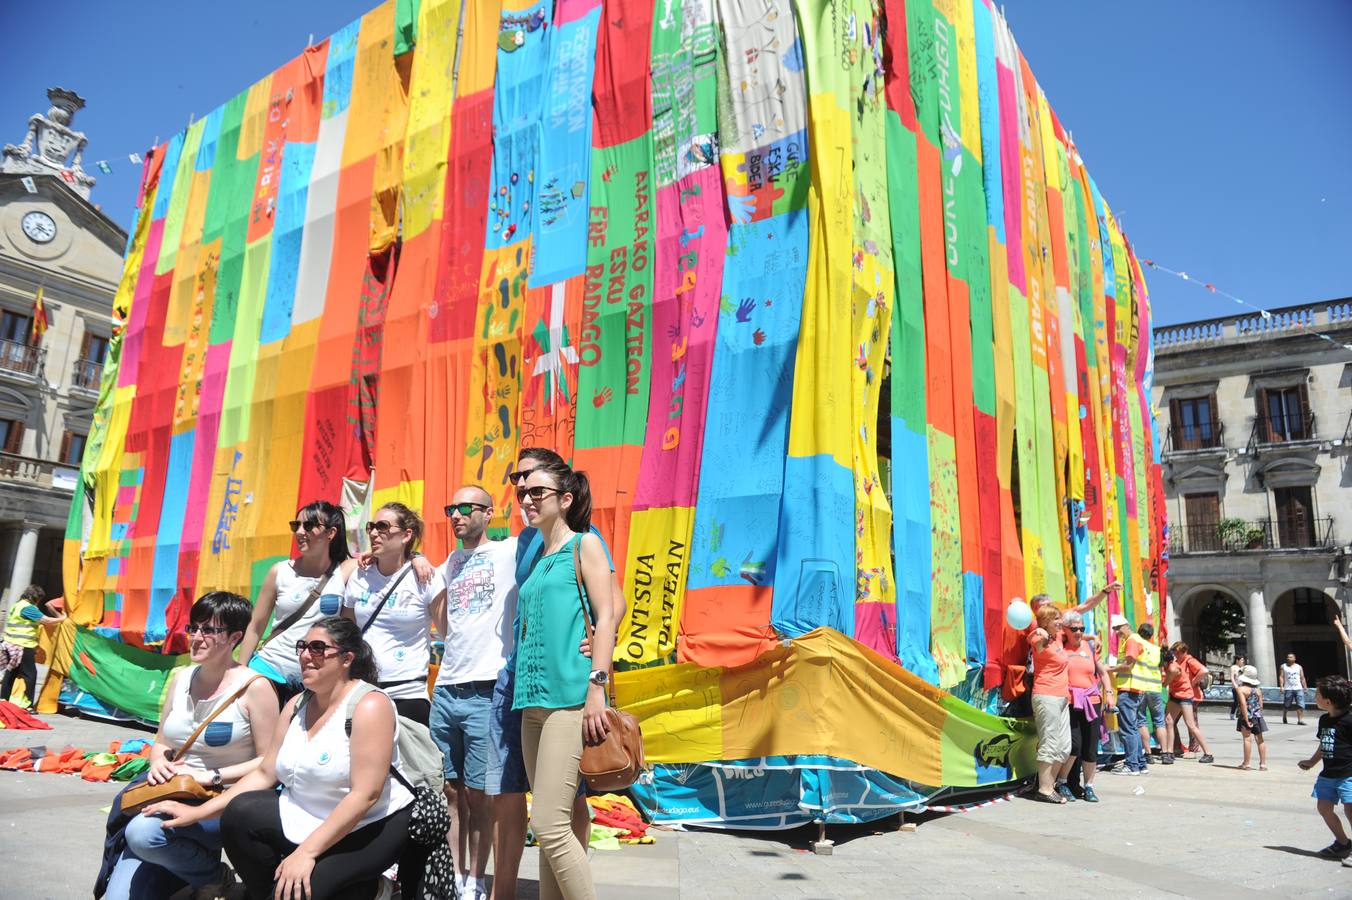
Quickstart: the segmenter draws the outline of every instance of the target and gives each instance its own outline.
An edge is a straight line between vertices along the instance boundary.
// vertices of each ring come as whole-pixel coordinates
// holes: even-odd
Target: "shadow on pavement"
[[[1287,846],[1265,845],[1263,849],[1274,850],[1300,856],[1322,859],[1326,859],[1326,857],[1321,856],[1319,852],[1295,847]],[[1329,860],[1332,862],[1337,862],[1337,860]]]

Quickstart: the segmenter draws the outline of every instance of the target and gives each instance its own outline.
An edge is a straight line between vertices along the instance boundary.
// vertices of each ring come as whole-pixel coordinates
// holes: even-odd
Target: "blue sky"
[[[1352,295],[1352,58],[1345,46],[1352,29],[1352,4],[1341,0],[1072,2],[1068,0],[1021,0],[1004,4],[1005,13],[1035,74],[1140,255],[1269,307]],[[125,157],[184,127],[192,113],[199,117],[301,51],[310,33],[320,40],[374,5],[374,0],[233,0],[229,3],[111,4],[83,0],[61,17],[60,28],[33,27],[8,40],[5,86],[0,91],[0,142],[19,142],[29,114],[46,109],[44,90],[55,83],[76,90],[89,101],[75,123],[91,136],[86,168],[100,179],[92,198],[126,228],[131,221],[139,171]],[[1147,273],[1157,325],[1240,312],[1234,303],[1160,273]],[[114,174],[96,173],[91,163],[107,157]]]

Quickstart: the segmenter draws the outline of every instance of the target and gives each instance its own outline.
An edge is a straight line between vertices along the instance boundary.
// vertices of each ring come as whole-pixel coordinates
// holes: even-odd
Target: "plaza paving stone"
[[[600,899],[751,900],[755,898],[848,898],[906,896],[986,898],[1024,896],[1185,897],[1352,897],[1352,871],[1311,855],[1331,840],[1309,797],[1314,775],[1296,767],[1314,748],[1313,716],[1304,727],[1280,725],[1280,711],[1269,735],[1269,772],[1239,771],[1240,741],[1224,711],[1206,710],[1201,717],[1218,762],[1210,766],[1186,758],[1171,767],[1154,766],[1146,778],[1098,775],[1101,804],[1076,803],[1056,808],[1020,799],[965,813],[920,815],[915,832],[897,831],[895,818],[867,826],[833,827],[834,855],[818,856],[808,849],[816,829],[771,833],[730,833],[710,830],[660,831],[655,844],[591,854]],[[25,861],[0,880],[0,897],[70,900],[89,897],[102,842],[104,812],[119,787],[85,783],[74,777],[2,772],[0,776],[0,859]],[[126,727],[52,715],[53,732],[0,732],[0,748],[44,744],[53,750],[69,744],[103,750],[110,740],[147,734]],[[522,863],[522,897],[536,897],[537,852],[528,848]]]

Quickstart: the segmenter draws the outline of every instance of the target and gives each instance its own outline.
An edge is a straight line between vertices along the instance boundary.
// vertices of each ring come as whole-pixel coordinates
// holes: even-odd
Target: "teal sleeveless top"
[[[571,538],[558,550],[541,558],[519,589],[515,681],[513,708],[539,707],[553,709],[577,707],[585,703],[589,675],[592,669],[591,660],[579,652],[579,645],[585,633],[583,614],[575,572],[573,549],[583,536],[579,534]]]

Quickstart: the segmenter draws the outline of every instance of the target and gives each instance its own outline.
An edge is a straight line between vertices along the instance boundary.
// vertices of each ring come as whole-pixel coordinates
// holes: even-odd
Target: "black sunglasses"
[[[298,640],[295,645],[298,656],[307,653],[314,657],[323,657],[327,656],[330,649],[336,652],[340,649],[335,645],[319,640],[310,641]]]
[[[551,494],[560,494],[564,491],[550,487],[538,485],[530,488],[518,487],[516,492],[518,499],[528,496],[537,503]]]
[[[315,520],[291,520],[289,523],[290,532],[294,532],[299,528],[303,528],[307,531],[321,530],[327,527],[322,522]]]
[[[1084,632],[1085,628],[1082,626],[1067,626],[1067,630],[1074,632]]]
[[[458,513],[463,517],[468,517],[476,510],[485,510],[490,507],[485,504],[469,502],[465,502],[457,504],[449,504],[444,507],[445,514],[449,519],[454,513]]]
[[[516,485],[530,474],[535,469],[531,469],[511,471],[506,475],[511,484]]]
[[[228,629],[224,627],[213,627],[208,625],[196,623],[189,623],[184,629],[187,634],[192,635],[200,633],[204,636],[214,636],[228,633]]]
[[[366,524],[366,533],[371,534],[376,533],[384,535],[394,531],[404,529],[385,521],[371,521]]]

